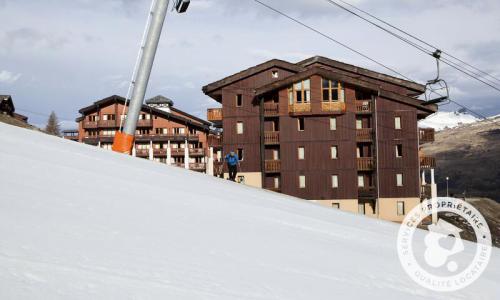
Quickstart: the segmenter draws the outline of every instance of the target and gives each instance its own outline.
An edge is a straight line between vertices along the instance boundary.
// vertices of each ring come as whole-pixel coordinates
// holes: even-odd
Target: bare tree
[[[58,119],[54,111],[52,111],[49,117],[45,130],[46,133],[57,136],[61,136],[60,128]]]

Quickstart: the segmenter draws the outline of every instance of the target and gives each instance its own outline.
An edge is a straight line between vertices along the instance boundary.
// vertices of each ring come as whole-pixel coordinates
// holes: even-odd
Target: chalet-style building
[[[437,106],[417,99],[426,90],[423,85],[343,63],[322,57],[313,57],[295,64],[279,60],[272,60],[245,70],[203,87],[203,92],[221,104],[223,108],[209,109],[207,118],[223,130],[222,154],[232,150],[238,153],[241,160],[240,180],[247,184],[318,202],[327,206],[393,221],[401,221],[407,212],[420,202],[423,191],[428,191],[428,187],[420,176],[422,170],[434,168],[435,160],[419,152],[420,145],[433,140],[434,132],[428,129],[418,129],[417,121],[437,111]]]
[[[15,111],[15,107],[11,96],[9,95],[0,95],[0,113],[9,116],[25,123],[29,122],[28,121],[28,117],[17,113]]]
[[[207,162],[210,155],[208,149],[208,139],[211,123],[181,111],[173,107],[173,101],[162,96],[157,96],[146,101],[142,108],[137,127],[135,143],[133,150],[133,156],[144,158],[201,172],[207,171]],[[77,134],[74,130],[64,131],[65,138],[73,140],[111,150],[115,133],[119,130],[121,120],[126,117],[127,107],[123,118],[121,117],[125,104],[125,98],[115,95],[96,102],[89,106],[79,110],[81,116],[75,120],[79,124]],[[210,165],[208,170],[212,170]]]

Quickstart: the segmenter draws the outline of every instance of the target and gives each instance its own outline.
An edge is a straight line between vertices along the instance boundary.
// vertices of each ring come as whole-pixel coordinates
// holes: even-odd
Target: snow
[[[469,124],[474,123],[481,120],[469,114],[457,112],[442,112],[438,112],[427,118],[419,122],[419,126],[425,128],[433,128],[439,131],[443,130],[447,128],[454,128],[465,124]]]
[[[489,267],[478,281],[461,292],[440,294],[419,287],[404,272],[399,263],[395,244],[398,225],[338,211],[309,202],[229,182],[186,170],[111,152],[36,132],[0,124],[0,299],[317,299],[492,299],[499,295],[500,261],[499,251],[494,249]],[[468,242],[467,252],[472,250],[473,244]]]

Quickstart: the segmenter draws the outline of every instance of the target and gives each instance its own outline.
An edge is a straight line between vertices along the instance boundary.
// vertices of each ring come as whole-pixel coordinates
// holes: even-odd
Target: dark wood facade
[[[425,87],[418,84],[320,57],[316,57],[293,65],[276,59],[203,87],[204,92],[223,105],[221,109],[209,111],[209,122],[213,116],[223,130],[223,152],[243,150],[244,157],[241,163],[241,172],[261,173],[262,178],[261,187],[310,200],[336,199],[349,199],[372,200],[384,198],[420,198],[420,179],[419,140],[424,134],[419,130],[417,121],[436,111],[437,107],[414,98],[424,92]],[[307,80],[309,101],[298,101],[304,94],[290,97],[290,87]],[[324,82],[329,82],[329,90],[335,82],[337,96],[343,99],[326,101]],[[332,175],[336,177],[338,186],[333,188]],[[299,148],[304,149],[303,159],[299,159]],[[299,182],[305,179],[305,186],[301,187]],[[401,128],[396,128],[396,117]],[[336,157],[332,159],[332,152],[336,152]]]

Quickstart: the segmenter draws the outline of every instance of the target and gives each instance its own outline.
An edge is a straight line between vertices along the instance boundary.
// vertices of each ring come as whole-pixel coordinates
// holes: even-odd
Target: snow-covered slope
[[[419,122],[419,127],[424,127],[433,128],[439,131],[448,128],[454,128],[461,125],[474,123],[480,120],[479,119],[470,114],[458,112],[437,112],[437,113]]]
[[[490,266],[479,280],[467,289],[457,293],[437,294],[419,287],[402,270],[396,252],[397,225],[345,213],[274,193],[243,186],[174,167],[121,155],[0,123],[0,299],[298,299],[492,299],[500,294],[500,254],[494,249]]]

